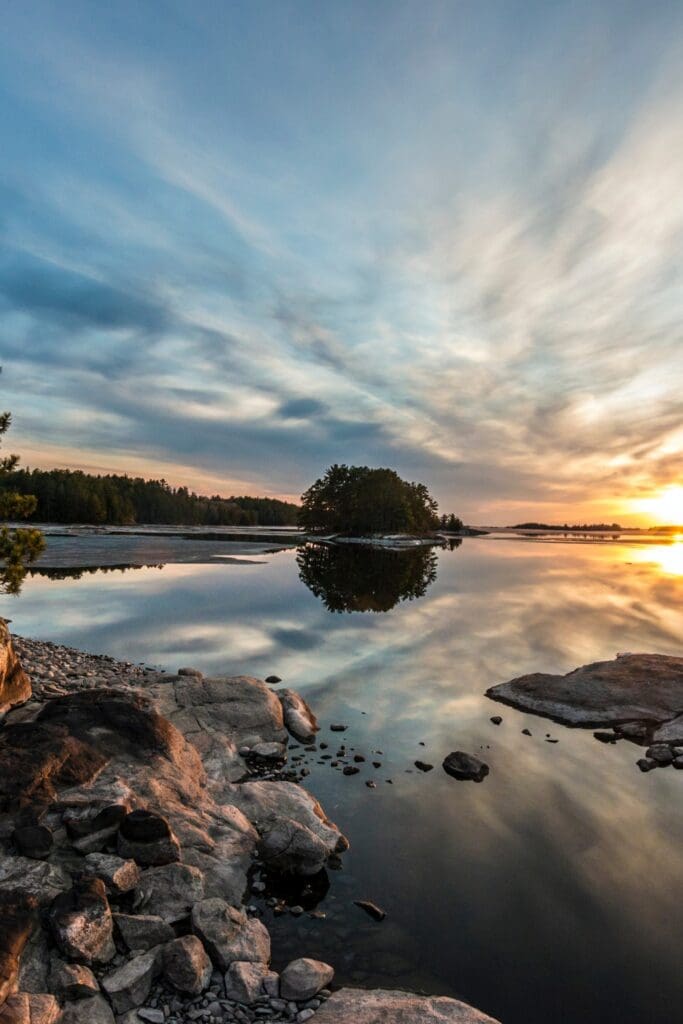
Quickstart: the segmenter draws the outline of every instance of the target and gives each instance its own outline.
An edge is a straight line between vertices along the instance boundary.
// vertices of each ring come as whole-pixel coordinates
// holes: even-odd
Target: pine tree
[[[19,592],[26,570],[26,565],[35,560],[44,548],[44,539],[41,531],[33,528],[13,528],[4,524],[5,520],[13,520],[26,518],[32,514],[37,506],[35,496],[22,494],[0,487],[0,519],[3,523],[0,528],[0,592],[15,594]],[[0,481],[15,469],[19,460],[15,454],[0,458]],[[11,413],[0,413],[0,438],[6,433],[11,424]]]

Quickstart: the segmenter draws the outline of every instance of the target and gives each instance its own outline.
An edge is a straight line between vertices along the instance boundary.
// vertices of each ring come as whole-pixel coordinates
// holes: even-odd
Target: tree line
[[[172,487],[164,480],[152,480],[115,474],[93,475],[80,471],[57,469],[47,470],[12,469],[2,477],[0,492],[34,496],[35,502],[27,518],[34,522],[101,524],[121,525],[154,524],[198,526],[232,526],[236,525],[293,526],[297,523],[298,505],[276,499],[244,496],[227,497],[198,495],[185,487]]]

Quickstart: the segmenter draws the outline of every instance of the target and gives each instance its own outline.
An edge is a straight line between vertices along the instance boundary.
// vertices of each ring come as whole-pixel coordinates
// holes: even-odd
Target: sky
[[[333,462],[389,466],[428,485],[443,509],[478,524],[618,518],[632,524],[656,520],[656,496],[683,479],[683,3],[563,0],[238,0],[22,3],[4,5],[0,68],[0,404],[14,413],[8,444],[30,466],[125,472],[186,484],[204,493],[253,493],[295,498]]]

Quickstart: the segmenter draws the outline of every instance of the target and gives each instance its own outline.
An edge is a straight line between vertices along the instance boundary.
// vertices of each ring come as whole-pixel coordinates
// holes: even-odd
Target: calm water
[[[530,671],[560,672],[628,650],[681,654],[683,545],[555,544],[470,538],[455,550],[415,555],[410,563],[364,554],[338,565],[318,552],[259,555],[259,564],[184,565],[85,575],[79,579],[30,578],[19,598],[2,598],[0,612],[12,618],[15,631],[172,669],[187,663],[211,673],[277,674],[311,701],[333,753],[339,738],[327,730],[331,721],[348,723],[344,741],[369,758],[360,775],[347,778],[313,759],[307,785],[352,841],[342,869],[291,897],[326,911],[326,919],[267,918],[274,936],[276,961],[296,955],[319,955],[337,965],[337,981],[431,990],[461,996],[509,1024],[644,1024],[677,1019],[683,999],[679,954],[683,932],[679,903],[683,888],[683,773],[663,769],[643,776],[635,766],[638,749],[625,743],[605,747],[585,731],[569,730],[494,704],[482,696],[487,686]],[[492,770],[482,785],[455,782],[440,770],[443,755],[456,748],[483,753]],[[379,925],[352,904],[354,898],[372,898],[388,912]],[[406,771],[417,757],[437,765],[430,774]],[[500,728],[488,721],[497,712],[504,716]]]

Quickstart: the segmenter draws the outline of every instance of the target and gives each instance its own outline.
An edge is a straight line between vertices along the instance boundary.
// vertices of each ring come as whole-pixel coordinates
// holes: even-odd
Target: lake
[[[573,730],[494,704],[483,695],[488,686],[528,672],[562,672],[627,650],[680,655],[683,632],[683,544],[587,543],[484,537],[468,539],[450,551],[330,553],[315,547],[227,559],[85,573],[78,578],[28,577],[18,598],[2,597],[0,609],[19,633],[174,670],[187,664],[212,674],[277,675],[308,698],[322,725],[319,737],[333,754],[340,740],[366,757],[358,775],[347,778],[311,753],[306,785],[351,840],[341,868],[288,895],[289,900],[325,912],[325,918],[264,915],[273,937],[276,966],[297,955],[315,955],[336,965],[338,982],[431,991],[461,997],[509,1024],[639,1024],[672,1019],[683,1002],[683,978],[678,959],[683,929],[678,903],[683,881],[683,773],[668,769],[641,775],[635,764],[640,749],[630,743],[602,744],[589,731]],[[486,759],[491,774],[480,784],[452,780],[440,768],[445,755],[460,748]],[[372,899],[388,913],[378,924],[352,903],[354,899]],[[436,766],[426,775],[413,767],[416,758]],[[328,730],[335,721],[349,726],[343,735]]]

